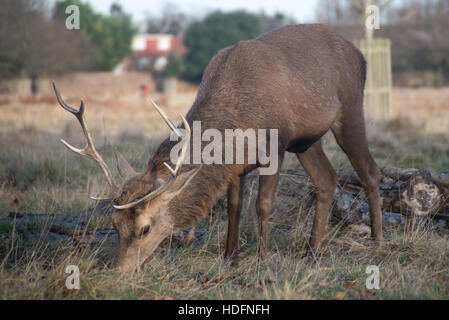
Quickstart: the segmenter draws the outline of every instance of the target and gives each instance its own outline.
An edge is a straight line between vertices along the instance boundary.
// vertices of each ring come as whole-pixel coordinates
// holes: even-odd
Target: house
[[[130,68],[136,70],[145,70],[150,69],[158,71],[163,71],[167,63],[167,56],[173,54],[176,56],[183,56],[187,51],[183,44],[184,34],[181,33],[175,36],[171,34],[137,34],[133,39],[131,47],[132,49],[132,54]]]

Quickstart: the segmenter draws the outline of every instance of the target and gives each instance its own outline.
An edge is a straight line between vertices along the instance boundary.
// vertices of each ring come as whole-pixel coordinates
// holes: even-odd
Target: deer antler
[[[174,169],[167,163],[165,162],[163,163],[169,170],[172,175],[172,176],[176,176],[177,173],[179,169],[182,165],[183,160],[184,160],[189,141],[190,141],[191,129],[183,115],[180,115],[184,124],[185,130],[186,128],[187,137],[186,141],[182,147],[178,160]],[[178,130],[162,109],[151,99],[152,104],[159,113],[163,119],[169,127],[178,137],[182,137]]]
[[[170,178],[162,185],[157,189],[142,197],[136,200],[126,204],[122,205],[113,205],[115,209],[128,209],[144,201],[148,201],[158,196],[164,192],[173,181],[182,165],[186,155],[186,151],[190,141],[191,131],[190,127],[185,117],[181,115],[182,120],[186,131],[186,138],[181,150],[174,170],[167,162],[162,163],[167,167],[171,174]],[[170,129],[178,135],[178,137],[182,137],[178,130],[162,109],[159,108],[155,102],[151,100],[152,104],[159,113],[170,128]]]
[[[182,120],[186,129],[186,138],[184,143],[182,147],[174,170],[169,164],[165,162],[163,163],[169,170],[173,177],[175,177],[181,166],[185,158],[187,148],[189,145],[191,132],[190,127],[187,122],[185,118],[181,115]]]
[[[62,139],[60,141],[69,149],[75,153],[88,157],[92,159],[98,163],[103,170],[105,174],[109,184],[113,190],[111,192],[115,192],[120,189],[117,186],[114,182],[113,177],[107,165],[102,158],[98,153],[94,146],[84,115],[84,102],[82,99],[79,110],[72,107],[65,103],[60,94],[54,82],[53,81],[53,86],[58,102],[62,108],[71,113],[77,118],[82,128],[85,138],[86,136],[87,144],[82,150],[71,145]]]

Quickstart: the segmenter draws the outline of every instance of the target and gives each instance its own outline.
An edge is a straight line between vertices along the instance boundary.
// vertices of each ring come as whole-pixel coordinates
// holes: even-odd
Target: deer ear
[[[128,180],[133,177],[137,174],[130,164],[128,162],[118,150],[115,150],[116,159],[117,163],[117,168],[120,175],[123,179]]]
[[[166,193],[162,194],[162,196],[166,199],[170,199],[176,196],[182,192],[189,184],[193,178],[197,175],[200,170],[202,166],[200,165],[199,167],[184,173],[175,178],[175,180]]]

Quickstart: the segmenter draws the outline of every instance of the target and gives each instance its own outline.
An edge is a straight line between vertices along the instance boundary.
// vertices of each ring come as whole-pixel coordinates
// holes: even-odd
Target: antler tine
[[[185,118],[181,115],[182,120],[184,124],[185,128],[187,132],[187,137],[186,141],[182,147],[180,156],[176,164],[176,165],[174,170],[168,163],[164,162],[163,164],[165,165],[172,175],[172,176],[176,176],[176,175],[178,171],[181,166],[186,154],[186,152],[190,139],[191,132],[190,127],[187,122]],[[154,107],[158,112],[166,123],[170,128],[178,137],[182,137],[183,136],[179,133],[178,129],[168,117],[164,111],[151,99],[150,100]]]
[[[170,129],[176,133],[178,137],[181,137],[181,135],[174,124],[173,123],[168,117],[164,111],[151,99],[150,100],[154,107],[158,112],[166,123],[170,128]]]
[[[84,103],[82,99],[81,102],[80,109],[78,110],[68,105],[62,98],[56,86],[54,81],[52,81],[52,83],[58,102],[65,110],[70,112],[76,116],[77,118],[84,113]]]
[[[186,155],[187,148],[189,145],[191,133],[191,130],[189,125],[187,121],[184,116],[181,115],[182,120],[184,124],[185,130],[186,128],[187,137],[181,149],[180,155],[178,159],[174,170],[169,164],[165,162],[163,163],[169,170],[173,176],[176,176],[179,170],[182,165]]]
[[[62,98],[54,82],[53,83],[53,87],[59,104],[67,111],[75,115],[79,122],[82,128],[85,137],[87,141],[87,145],[81,149],[75,147],[71,145],[62,139],[60,141],[69,149],[75,153],[88,157],[92,159],[98,163],[103,170],[110,185],[113,189],[114,193],[118,188],[115,183],[112,175],[107,165],[97,151],[94,146],[91,135],[84,117],[84,112],[85,108],[83,99],[81,100],[80,109],[78,110],[68,105]]]

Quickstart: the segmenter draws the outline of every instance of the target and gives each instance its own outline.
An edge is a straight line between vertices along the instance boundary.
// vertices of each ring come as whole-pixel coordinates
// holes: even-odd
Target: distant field
[[[432,88],[419,88],[415,89],[403,88],[394,88],[393,93],[393,103],[392,114],[393,118],[408,118],[417,126],[419,130],[429,133],[445,135],[447,140],[449,135],[449,87],[436,89]]]
[[[330,223],[322,253],[313,264],[300,258],[304,252],[310,229],[311,214],[303,211],[283,221],[271,221],[270,258],[263,264],[256,259],[256,242],[253,217],[244,216],[242,222],[242,259],[238,267],[229,266],[218,254],[225,238],[226,220],[223,210],[217,209],[199,226],[208,232],[196,246],[172,246],[166,241],[145,272],[123,277],[110,273],[107,265],[112,256],[112,248],[105,246],[84,247],[78,244],[59,242],[48,244],[42,241],[26,242],[26,232],[40,232],[41,225],[32,230],[15,230],[14,226],[0,223],[0,299],[17,298],[60,298],[132,298],[155,299],[185,298],[189,299],[288,298],[381,298],[426,298],[447,299],[449,295],[449,236],[433,231],[417,234],[407,234],[400,230],[386,229],[387,244],[377,251],[371,247],[366,234]],[[49,213],[74,216],[94,205],[87,194],[100,192],[105,181],[95,163],[72,154],[58,140],[62,138],[77,146],[85,145],[77,120],[58,106],[49,82],[41,94],[31,97],[0,95],[0,220],[10,212]],[[151,154],[169,131],[149,102],[140,96],[139,86],[146,83],[150,90],[150,96],[163,107],[171,118],[179,121],[179,114],[185,114],[195,98],[196,87],[181,82],[179,95],[168,97],[154,93],[153,81],[145,74],[133,73],[117,76],[106,73],[78,74],[55,79],[62,95],[71,105],[78,107],[81,98],[86,102],[86,117],[99,151],[113,169],[113,148],[119,149],[138,170],[143,170]],[[449,168],[449,88],[433,89],[395,88],[393,95],[393,119],[383,123],[368,124],[368,133],[371,151],[379,165],[440,169]],[[364,290],[364,265],[377,264],[382,266],[381,290],[374,292]],[[65,267],[69,264],[78,264],[82,272],[82,290],[69,292],[65,288]],[[336,168],[349,167],[347,159],[336,145],[331,135],[324,138],[326,152]],[[92,222],[97,227],[111,227],[110,216]],[[288,156],[285,167],[299,167],[297,160]],[[283,232],[282,225],[295,226],[294,231]]]

